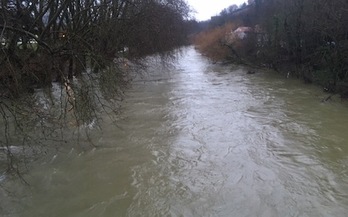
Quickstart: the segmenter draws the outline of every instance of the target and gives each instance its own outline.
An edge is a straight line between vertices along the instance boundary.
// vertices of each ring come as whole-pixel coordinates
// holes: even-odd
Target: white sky
[[[212,15],[213,16],[217,15],[225,8],[226,8],[231,5],[235,4],[239,6],[240,5],[248,1],[246,0],[186,0],[191,7],[198,13],[194,14],[195,18],[196,16],[196,20],[201,21],[210,19]]]

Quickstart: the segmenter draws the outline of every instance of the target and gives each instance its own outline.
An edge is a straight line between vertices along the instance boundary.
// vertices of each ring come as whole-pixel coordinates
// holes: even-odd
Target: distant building
[[[243,39],[247,37],[247,35],[254,32],[253,28],[249,27],[239,27],[234,31],[233,32],[239,39]]]
[[[269,37],[260,26],[261,25],[255,25],[254,27],[242,26],[238,27],[237,29],[233,30],[225,35],[225,40],[226,44],[232,44],[238,41],[242,41],[248,39],[256,40],[256,45],[259,47],[263,47],[265,44],[269,39]]]

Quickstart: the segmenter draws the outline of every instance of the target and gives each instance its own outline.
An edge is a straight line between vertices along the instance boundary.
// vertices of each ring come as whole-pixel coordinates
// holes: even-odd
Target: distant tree
[[[228,7],[228,13],[230,14],[237,10],[238,10],[238,6],[235,4]]]
[[[217,27],[213,29],[207,30],[198,34],[194,39],[194,43],[199,50],[205,55],[214,61],[221,61],[226,59],[231,56],[231,47],[227,46],[226,41],[226,37],[228,37],[234,29],[236,29],[238,25],[237,23],[230,23],[226,24],[221,27]]]

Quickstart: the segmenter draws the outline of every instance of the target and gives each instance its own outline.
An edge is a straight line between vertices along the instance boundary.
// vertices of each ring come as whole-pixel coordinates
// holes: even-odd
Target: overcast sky
[[[235,4],[239,6],[245,2],[247,2],[247,0],[186,0],[193,9],[197,12],[195,16],[198,21],[206,20],[210,19],[211,16],[214,16],[218,14],[225,8],[226,8],[231,5]]]

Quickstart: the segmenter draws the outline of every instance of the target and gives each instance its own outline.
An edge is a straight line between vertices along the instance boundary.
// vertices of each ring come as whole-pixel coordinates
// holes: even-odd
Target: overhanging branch
[[[1,27],[4,31],[6,29],[11,31],[21,33],[29,36],[37,41],[39,45],[45,48],[52,54],[53,52],[49,45],[43,41],[39,39],[36,35],[23,29],[20,29],[9,26],[4,25],[0,24],[0,29]]]

